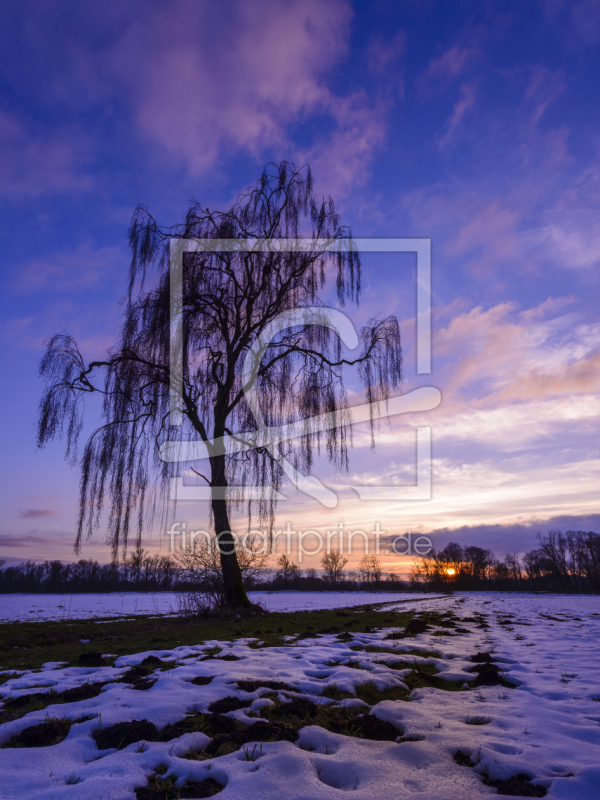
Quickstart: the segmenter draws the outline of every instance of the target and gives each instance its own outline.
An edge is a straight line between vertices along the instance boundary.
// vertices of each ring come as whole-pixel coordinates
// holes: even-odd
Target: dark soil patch
[[[405,636],[414,636],[425,632],[431,628],[425,621],[418,619],[411,619],[406,627],[404,632]]]
[[[233,719],[224,715],[218,714],[213,714],[209,715],[203,715],[206,716],[204,732],[211,737],[232,733],[239,727],[239,724]]]
[[[333,626],[319,631],[316,633],[323,635],[331,634],[335,634],[340,632],[340,628],[335,626]]]
[[[505,780],[499,779],[492,780],[488,779],[483,780],[485,785],[496,788],[499,795],[538,798],[544,797],[547,792],[546,788],[537,784],[531,784],[532,777],[525,773],[518,773],[518,774]]]
[[[286,719],[290,717],[295,717],[299,719],[303,719],[308,718],[313,719],[317,714],[318,708],[315,703],[307,699],[301,698],[292,702],[280,705],[274,713],[279,717]]]
[[[280,681],[260,680],[241,680],[236,683],[238,689],[248,692],[254,692],[261,688],[267,688],[278,692],[279,690],[296,692],[297,688]]]
[[[105,664],[104,658],[103,658],[101,653],[96,651],[89,651],[80,654],[78,660],[79,665],[90,667],[95,667],[104,666]]]
[[[251,700],[241,700],[240,698],[233,696],[228,696],[219,700],[215,701],[208,706],[208,711],[214,713],[225,714],[240,709],[249,707],[253,701]]]
[[[453,757],[454,760],[458,765],[468,767],[473,767],[477,764],[471,760],[470,756],[461,750],[457,750]]]
[[[43,747],[52,746],[59,743],[65,739],[73,723],[71,720],[57,719],[50,719],[42,723],[26,728],[14,736],[6,743],[1,747],[6,748],[37,747]]]
[[[190,683],[197,686],[202,686],[210,684],[212,681],[214,676],[196,676]]]
[[[236,751],[242,746],[251,742],[261,742],[284,741],[295,742],[298,738],[298,734],[291,725],[282,723],[261,721],[251,725],[243,730],[228,735],[216,736],[205,749],[204,753],[211,757]]]
[[[226,654],[228,655],[221,656],[217,656],[216,658],[217,660],[232,661],[236,661],[243,660],[239,657],[232,654]]]
[[[193,798],[197,800],[211,797],[223,790],[223,786],[210,777],[202,781],[189,780],[181,787],[175,787],[176,775],[163,780],[159,775],[152,775],[148,781],[148,786],[136,788],[135,792],[137,800],[182,800],[186,798]]]
[[[359,738],[377,741],[395,741],[401,732],[391,723],[380,719],[374,715],[370,714],[366,715],[342,722],[332,721],[329,726],[329,730],[334,732]]]
[[[96,697],[101,693],[102,687],[106,685],[106,682],[97,682],[95,683],[86,683],[82,685],[65,691],[59,694],[54,702],[64,703],[77,702]]]
[[[115,748],[119,750],[133,743],[141,741],[155,741],[158,735],[157,727],[147,719],[128,722],[122,722],[108,727],[95,730],[92,735],[96,742],[98,749],[103,750]]]
[[[467,670],[472,673],[477,673],[477,678],[470,685],[474,687],[485,686],[495,686],[500,685],[506,688],[515,688],[515,684],[507,680],[501,675],[498,667],[494,664],[485,663],[479,664]]]
[[[139,666],[159,667],[165,663],[158,657],[153,655],[149,655],[143,659]]]
[[[240,726],[236,721],[229,717],[218,714],[193,714],[187,716],[183,719],[167,725],[159,731],[155,741],[163,742],[170,741],[187,733],[201,732],[212,737],[232,733],[237,730]]]
[[[471,655],[470,660],[475,663],[492,663],[494,660],[492,656],[491,652],[482,652]]]
[[[445,628],[455,628],[457,624],[453,621],[448,619],[443,619],[445,620],[439,620],[437,624],[439,626]]]
[[[118,682],[133,683],[150,675],[154,671],[151,667],[140,664],[132,667],[118,679]]]
[[[138,691],[145,691],[151,688],[157,682],[157,678],[151,677],[141,678],[133,682],[130,687],[131,688]]]

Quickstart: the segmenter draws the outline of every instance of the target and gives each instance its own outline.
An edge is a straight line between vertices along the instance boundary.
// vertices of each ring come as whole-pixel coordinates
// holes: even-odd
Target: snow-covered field
[[[48,619],[83,619],[122,616],[129,617],[138,615],[175,613],[177,606],[177,595],[171,592],[147,593],[93,593],[66,595],[54,594],[12,594],[0,595],[0,622],[21,621],[32,621]],[[426,595],[385,592],[287,592],[249,592],[251,600],[272,611],[289,611],[338,608],[399,599],[422,597]]]
[[[600,597],[470,594],[433,598],[413,604],[417,612],[453,610],[463,633],[436,627],[411,639],[384,639],[390,629],[345,636],[346,642],[333,633],[276,647],[253,650],[245,640],[145,652],[117,659],[114,667],[58,667],[49,664],[43,671],[16,676],[0,687],[5,699],[53,688],[59,692],[89,682],[111,681],[150,654],[173,661],[175,669],[155,674],[159,677],[149,690],[139,692],[126,683],[107,683],[97,698],[51,706],[0,726],[0,744],[49,715],[74,720],[88,714],[93,718],[73,725],[64,741],[50,747],[0,749],[0,797],[43,800],[133,800],[133,788],[145,786],[152,771],[163,763],[180,784],[212,778],[225,789],[218,796],[224,800],[314,800],[344,798],[467,800],[497,793],[478,776],[504,779],[526,772],[550,799],[595,800],[600,796],[600,701],[600,613]],[[211,740],[204,732],[187,733],[165,742],[132,743],[120,749],[99,750],[91,734],[119,722],[147,719],[161,729],[191,711],[204,712],[211,703],[230,695],[252,703],[250,707],[229,712],[228,716],[255,726],[261,719],[246,712],[266,713],[273,702],[260,697],[270,690],[242,691],[234,682],[245,679],[280,681],[294,687],[294,692],[278,690],[277,702],[297,701],[299,697],[319,703],[335,703],[321,694],[327,685],[349,692],[369,678],[379,690],[403,685],[411,669],[393,669],[380,662],[405,660],[437,666],[440,675],[463,686],[476,678],[470,656],[493,648],[493,659],[516,689],[489,685],[458,692],[429,687],[414,689],[409,701],[386,699],[368,706],[355,699],[338,701],[396,725],[398,736],[423,736],[422,741],[378,741],[330,732],[307,721],[296,741],[270,741],[204,760],[182,758],[189,749],[202,750]],[[438,651],[439,656],[401,655],[415,647]],[[460,749],[476,766],[461,766],[452,758]],[[224,648],[217,659],[200,660],[216,644]],[[207,686],[190,682],[199,675],[213,679]],[[390,654],[349,648],[388,647]],[[476,627],[478,614],[485,614],[489,628]],[[221,660],[226,653],[239,660]]]

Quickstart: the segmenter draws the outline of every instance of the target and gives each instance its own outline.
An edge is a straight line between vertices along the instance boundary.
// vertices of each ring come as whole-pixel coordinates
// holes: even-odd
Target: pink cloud
[[[0,110],[0,193],[14,198],[34,197],[51,192],[80,192],[91,188],[91,179],[81,170],[84,162],[83,144],[72,132],[60,131],[35,131],[20,120]]]
[[[435,335],[435,352],[442,363],[444,406],[439,412],[443,415],[480,408],[501,409],[515,403],[538,401],[581,395],[597,395],[600,390],[600,325],[580,322],[574,314],[564,314],[564,308],[574,301],[573,297],[550,298],[536,307],[520,311],[515,302],[502,303],[485,310],[480,305],[455,315],[446,327],[439,328]]]
[[[310,163],[315,173],[317,190],[337,198],[344,197],[366,180],[370,164],[375,151],[383,144],[386,132],[380,108],[371,106],[365,94],[361,92],[347,98],[334,100],[331,105],[331,113],[337,124],[327,139],[321,140],[310,150],[300,154],[299,161]]]
[[[266,147],[286,144],[286,127],[313,113],[335,113],[336,98],[326,86],[325,79],[330,69],[346,51],[352,9],[344,0],[297,0],[284,4],[271,0],[266,0],[258,6],[237,2],[221,12],[201,3],[155,6],[132,24],[109,57],[110,68],[129,95],[137,124],[146,137],[160,144],[175,156],[184,160],[192,174],[198,175],[216,163],[223,148],[236,147],[259,156]]]
[[[19,512],[18,517],[24,519],[33,519],[44,518],[54,516],[59,512],[51,509],[27,509]]]
[[[446,123],[445,131],[438,142],[439,149],[445,149],[451,142],[467,111],[474,105],[476,97],[475,88],[473,84],[461,84],[461,93],[459,98],[454,105],[452,114]]]
[[[473,63],[479,54],[479,48],[469,47],[456,44],[436,59],[432,60],[427,68],[417,79],[417,89],[421,99],[429,99],[444,90],[457,78],[465,72]]]

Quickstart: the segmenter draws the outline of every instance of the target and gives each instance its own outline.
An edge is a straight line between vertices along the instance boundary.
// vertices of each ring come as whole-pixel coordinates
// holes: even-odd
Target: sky
[[[290,488],[278,509],[278,523],[300,530],[381,526],[390,536],[411,531],[430,533],[436,548],[452,541],[492,548],[498,555],[535,548],[537,531],[572,528],[599,532],[600,322],[598,318],[600,242],[599,91],[600,4],[595,0],[514,0],[450,3],[433,0],[304,0],[210,3],[199,0],[7,1],[0,10],[0,106],[1,366],[4,390],[0,396],[3,451],[0,556],[6,560],[72,558],[79,483],[78,469],[65,463],[60,441],[36,450],[35,425],[42,385],[37,373],[45,338],[65,329],[74,335],[88,359],[102,355],[118,335],[129,264],[126,233],[134,208],[143,202],[164,226],[181,221],[191,197],[212,209],[225,209],[256,180],[269,160],[311,165],[317,191],[332,196],[355,237],[426,237],[432,239],[432,373],[417,376],[415,352],[415,263],[411,256],[364,255],[362,305],[347,311],[357,326],[369,316],[395,314],[400,322],[405,358],[405,392],[426,384],[442,391],[438,409],[391,419],[380,426],[372,452],[368,428],[356,426],[349,473],[337,474],[320,461],[313,473],[340,495],[333,510]],[[360,501],[352,485],[414,484],[416,426],[432,427],[432,492],[429,501]],[[176,516],[199,528],[208,524],[205,503],[180,503]],[[81,557],[109,560],[102,526],[84,546]],[[156,529],[146,534],[143,546],[165,552],[169,542]],[[386,554],[385,569],[405,569],[407,560]],[[90,428],[99,421],[97,405],[87,409]]]

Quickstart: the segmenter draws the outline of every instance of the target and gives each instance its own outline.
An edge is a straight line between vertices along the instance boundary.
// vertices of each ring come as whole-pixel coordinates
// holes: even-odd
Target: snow
[[[0,623],[14,621],[36,621],[50,619],[76,619],[113,617],[117,616],[173,614],[177,609],[177,594],[173,592],[145,593],[132,592],[128,593],[86,593],[69,595],[51,594],[6,594],[1,596]],[[422,594],[383,592],[307,592],[285,591],[281,592],[249,592],[250,599],[272,611],[291,611],[317,609],[329,609],[426,596]]]
[[[465,621],[469,634],[435,637],[431,631],[407,640],[383,640],[387,630],[356,634],[351,642],[341,642],[332,634],[274,647],[253,650],[246,639],[130,654],[116,660],[115,667],[85,668],[51,664],[44,671],[16,675],[0,687],[0,694],[14,697],[50,686],[60,691],[89,681],[111,680],[150,654],[173,661],[174,669],[161,673],[151,690],[137,692],[124,683],[108,683],[97,698],[54,706],[0,726],[0,745],[23,728],[42,722],[46,715],[74,719],[89,714],[93,719],[73,725],[65,741],[51,747],[0,750],[0,798],[46,800],[134,800],[133,788],[144,785],[155,767],[162,763],[181,780],[211,777],[226,787],[219,795],[220,800],[329,800],[340,797],[367,799],[471,800],[497,792],[482,783],[476,773],[502,779],[525,771],[548,790],[549,800],[596,800],[600,794],[600,703],[593,699],[600,691],[600,597],[480,594],[434,597],[417,603],[404,597],[390,605],[422,611],[452,609],[460,618],[485,613],[490,627],[484,631]],[[368,676],[380,687],[401,685],[405,671],[392,670],[383,664],[386,654],[351,651],[350,646],[358,644],[389,647],[391,655],[416,647],[437,650],[441,657],[401,656],[405,660],[427,661],[439,667],[441,676],[464,683],[474,680],[469,655],[494,648],[494,658],[517,688],[485,687],[457,693],[428,687],[413,691],[410,702],[385,700],[370,708],[371,713],[396,725],[402,735],[425,735],[425,740],[399,743],[372,741],[332,733],[312,724],[301,729],[298,742],[266,742],[249,762],[243,750],[206,761],[190,761],[180,756],[191,747],[204,748],[209,738],[201,733],[190,733],[166,743],[148,742],[142,753],[137,743],[119,750],[98,751],[91,734],[94,729],[122,721],[146,718],[160,727],[180,719],[191,709],[205,710],[212,701],[231,695],[253,700],[253,709],[265,708],[264,689],[250,694],[230,684],[244,678],[276,680],[292,685],[315,702],[333,702],[321,696],[324,685],[332,682],[349,691]],[[238,657],[239,661],[198,660],[216,643]],[[472,768],[457,765],[451,757],[460,748],[478,764]],[[492,720],[486,725],[465,725],[467,717],[484,716]],[[212,683],[200,687],[189,682],[198,675],[213,676]],[[229,714],[250,724],[257,722],[242,709]],[[366,669],[352,669],[344,664],[358,656]],[[74,786],[65,783],[72,773],[82,780]],[[512,613],[511,625],[498,623]],[[342,663],[330,667],[331,658]]]

